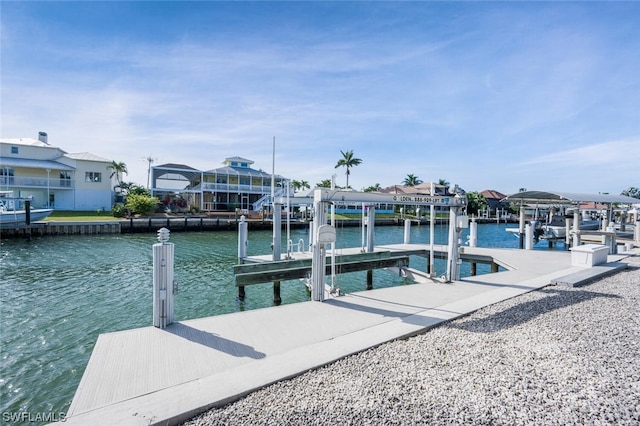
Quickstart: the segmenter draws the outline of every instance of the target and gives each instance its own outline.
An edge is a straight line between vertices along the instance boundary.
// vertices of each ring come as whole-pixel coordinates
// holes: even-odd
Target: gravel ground
[[[349,357],[322,368],[253,393],[234,403],[208,412],[189,421],[187,425],[368,425],[464,424],[485,425],[640,425],[640,256],[625,259],[630,268],[616,274],[576,288],[549,287],[491,306],[412,338],[392,342]]]

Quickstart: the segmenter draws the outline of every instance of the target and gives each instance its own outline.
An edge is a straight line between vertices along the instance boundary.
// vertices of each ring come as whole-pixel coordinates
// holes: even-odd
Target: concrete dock
[[[579,277],[582,281],[613,272],[627,265],[618,261],[626,255],[608,255],[607,264],[591,268],[571,266],[571,254],[567,252],[476,248],[465,247],[463,252],[469,256],[488,257],[508,271],[466,278],[452,283],[425,283],[359,292],[320,302],[306,302],[178,322],[163,329],[148,327],[100,335],[70,407],[64,424],[111,424],[138,425],[179,423],[209,408],[222,405],[270,384],[305,372],[386,342],[420,333],[441,323],[467,314],[481,308],[551,284],[565,282],[562,277]],[[387,250],[407,250],[412,247],[377,246]]]

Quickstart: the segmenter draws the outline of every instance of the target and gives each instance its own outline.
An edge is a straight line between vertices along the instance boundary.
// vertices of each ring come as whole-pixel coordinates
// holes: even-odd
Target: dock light
[[[165,243],[169,241],[170,237],[170,230],[166,228],[163,227],[157,231],[157,237],[158,241],[164,244]]]

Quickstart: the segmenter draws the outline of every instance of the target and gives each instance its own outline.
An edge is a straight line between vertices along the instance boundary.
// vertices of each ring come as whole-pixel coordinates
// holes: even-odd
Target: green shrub
[[[117,203],[112,207],[111,212],[114,217],[121,218],[127,215],[127,209],[124,203]]]
[[[161,202],[155,197],[147,196],[148,195],[129,194],[127,198],[126,208],[130,210],[132,214],[145,215],[155,210],[156,206]]]

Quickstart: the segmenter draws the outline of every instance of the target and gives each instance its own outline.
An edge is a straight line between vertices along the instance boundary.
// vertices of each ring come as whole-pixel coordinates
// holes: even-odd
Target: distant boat
[[[25,201],[30,200],[29,198],[18,198],[13,196],[11,191],[0,191],[0,229],[12,229],[19,228],[27,224],[27,212],[25,209]],[[30,223],[42,220],[51,214],[54,209],[34,209],[30,208],[29,213]]]
[[[566,235],[566,224],[567,218],[565,215],[560,214],[554,215],[549,223],[540,225],[544,233],[539,237],[542,239],[552,240],[559,239],[565,239]],[[596,230],[600,229],[601,224],[600,220],[588,219],[583,219],[581,214],[580,217],[579,230]]]
[[[567,219],[573,219],[572,215],[567,216],[564,214],[554,214],[547,223],[539,220],[533,220],[530,222],[533,227],[533,241],[535,245],[541,240],[549,240],[553,241],[558,240],[564,240],[566,237],[566,227]],[[580,214],[579,230],[596,230],[600,229],[601,221],[593,219],[583,219],[582,214]],[[520,233],[519,228],[507,228],[506,231],[511,233],[518,238],[520,237]]]

